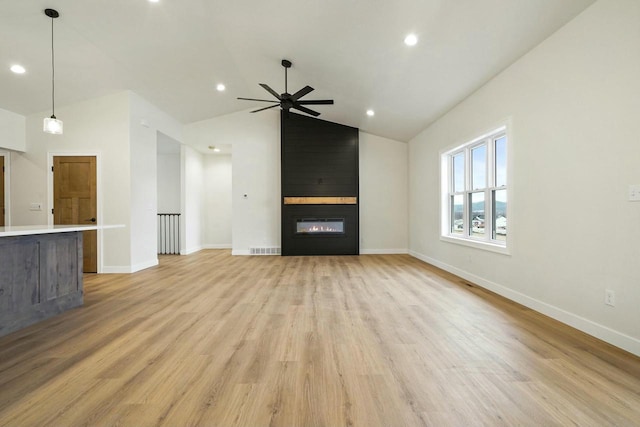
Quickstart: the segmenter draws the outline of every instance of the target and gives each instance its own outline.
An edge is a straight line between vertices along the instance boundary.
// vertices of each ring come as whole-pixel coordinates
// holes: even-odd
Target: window
[[[442,186],[443,196],[442,235],[444,239],[480,247],[494,248],[501,252],[506,249],[507,233],[507,139],[506,125],[490,133],[442,154]]]

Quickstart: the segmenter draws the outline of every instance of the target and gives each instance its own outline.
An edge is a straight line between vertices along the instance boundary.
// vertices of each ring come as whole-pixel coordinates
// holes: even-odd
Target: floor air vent
[[[281,251],[280,247],[251,247],[250,250],[250,255],[280,255]]]

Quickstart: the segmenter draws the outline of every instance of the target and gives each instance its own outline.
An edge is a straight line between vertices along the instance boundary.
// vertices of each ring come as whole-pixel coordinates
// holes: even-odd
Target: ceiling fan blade
[[[297,101],[300,98],[304,96],[314,90],[315,89],[307,85],[303,88],[294,94],[289,98],[293,101]]]
[[[314,111],[310,109],[300,105],[297,103],[290,108],[293,108],[311,115],[315,117],[319,116],[321,114],[318,112]]]
[[[279,100],[281,100],[281,96],[266,84],[260,83],[259,85],[269,92],[270,93]]]
[[[273,105],[263,108],[252,111],[251,112],[251,113],[255,113],[258,112],[272,108],[280,106],[278,105],[280,104],[277,104]]]
[[[277,103],[280,101],[270,100],[259,99],[249,98],[239,97],[236,99],[243,100],[255,101],[268,102],[272,102]]]
[[[298,104],[303,105],[330,105],[334,104],[334,100],[307,100],[305,101],[297,101]]]

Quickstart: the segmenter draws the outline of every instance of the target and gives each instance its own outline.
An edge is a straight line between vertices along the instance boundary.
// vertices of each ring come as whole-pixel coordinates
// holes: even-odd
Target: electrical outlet
[[[613,290],[607,289],[605,291],[605,304],[611,306],[615,306],[615,293]]]

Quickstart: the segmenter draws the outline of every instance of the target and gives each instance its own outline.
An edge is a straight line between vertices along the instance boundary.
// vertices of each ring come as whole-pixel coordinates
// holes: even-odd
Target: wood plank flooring
[[[355,257],[232,257],[228,251],[209,250],[186,256],[164,256],[159,266],[131,275],[85,275],[85,306],[0,339],[0,426],[498,426],[640,426],[640,359],[452,276],[406,255],[371,255]]]

